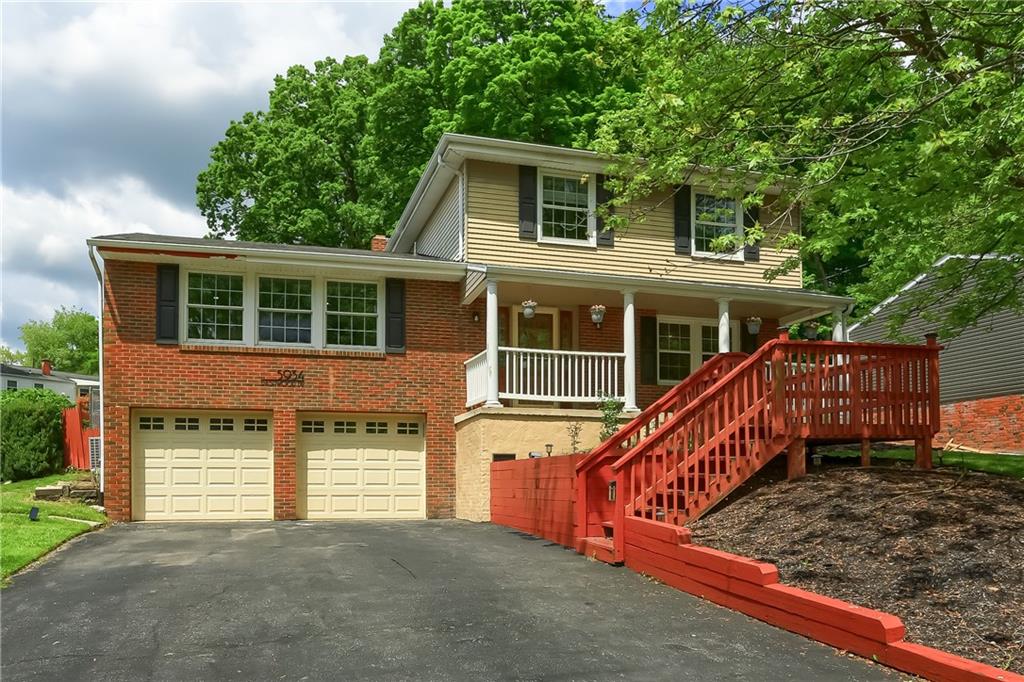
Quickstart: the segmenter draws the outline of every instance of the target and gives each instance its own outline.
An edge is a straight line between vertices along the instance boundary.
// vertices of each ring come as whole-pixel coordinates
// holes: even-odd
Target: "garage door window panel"
[[[193,341],[242,342],[244,309],[243,294],[243,276],[235,275],[190,272],[187,278],[187,339]]]
[[[258,340],[263,343],[292,344],[310,345],[312,336],[312,281],[308,279],[299,279],[260,277],[258,296]]]
[[[174,426],[175,430],[182,431],[199,431],[199,417],[176,417],[175,419]]]
[[[380,288],[376,283],[361,282],[326,281],[326,345],[353,348],[380,348]]]

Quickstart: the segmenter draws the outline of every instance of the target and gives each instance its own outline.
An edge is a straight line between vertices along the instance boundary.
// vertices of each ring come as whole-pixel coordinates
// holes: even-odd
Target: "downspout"
[[[99,289],[98,296],[99,347],[98,352],[99,361],[100,403],[99,413],[100,417],[100,465],[99,478],[100,504],[103,504],[103,498],[105,487],[105,416],[104,376],[103,370],[104,360],[103,327],[105,297],[104,292],[104,271],[97,262],[95,247],[89,246],[89,257],[96,275]]]
[[[850,338],[849,334],[850,330],[850,325],[849,321],[856,305],[856,303],[852,301],[843,311],[843,342],[849,342]]]

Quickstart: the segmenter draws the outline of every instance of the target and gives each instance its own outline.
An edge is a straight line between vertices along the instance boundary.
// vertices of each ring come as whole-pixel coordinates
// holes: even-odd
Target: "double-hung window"
[[[378,285],[374,283],[331,281],[326,281],[326,344],[330,346],[339,346],[377,348],[378,344],[378,322],[379,318]]]
[[[540,192],[538,240],[542,241],[590,245],[595,244],[595,228],[594,213],[596,201],[596,189],[589,175],[562,176],[543,172],[539,173]]]
[[[202,273],[190,272],[187,279],[187,338],[190,340],[239,342],[243,340],[243,275],[237,275]]]
[[[707,319],[659,317],[658,324],[657,367],[658,366],[658,383],[669,384],[677,383],[696,371],[702,364],[712,359],[719,351],[719,328],[716,321]],[[730,339],[734,348],[738,346],[738,342],[740,330],[738,322],[730,322]]]
[[[742,259],[742,249],[729,253],[715,251],[712,244],[715,239],[723,236],[732,235],[742,236],[743,232],[742,208],[739,201],[734,198],[716,196],[698,191],[693,191],[693,239],[692,250],[695,255]]]
[[[308,279],[299,279],[272,277],[260,277],[258,281],[258,341],[267,343],[310,344],[312,333],[312,281]]]

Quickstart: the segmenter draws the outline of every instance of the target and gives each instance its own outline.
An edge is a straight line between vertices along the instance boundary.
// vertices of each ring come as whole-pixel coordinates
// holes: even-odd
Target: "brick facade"
[[[1024,395],[1017,394],[941,405],[941,430],[935,437],[933,443],[936,447],[943,447],[951,440],[957,444],[988,451],[1024,453]]]
[[[425,416],[428,517],[446,518],[454,515],[455,483],[455,416],[464,410],[464,360],[484,347],[484,324],[471,322],[472,310],[460,305],[460,284],[407,280],[406,352],[399,354],[299,349],[216,347],[193,345],[160,345],[155,343],[155,289],[156,267],[154,263],[107,260],[104,316],[105,464],[105,503],[113,520],[131,519],[131,409],[247,410],[272,412],[274,436],[274,516],[278,519],[296,518],[296,412],[309,411],[413,413]],[[279,369],[294,369],[305,373],[305,385],[289,387],[261,386],[261,378],[274,376]]]

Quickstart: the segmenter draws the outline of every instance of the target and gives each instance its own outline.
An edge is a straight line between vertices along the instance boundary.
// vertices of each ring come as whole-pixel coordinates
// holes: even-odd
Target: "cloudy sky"
[[[2,109],[2,156],[0,170],[0,247],[2,275],[0,343],[21,348],[18,327],[28,319],[46,319],[61,305],[78,306],[96,313],[96,284],[84,241],[87,236],[133,231],[202,236],[206,227],[194,204],[194,180],[231,119],[264,106],[274,76],[296,63],[310,64],[323,57],[363,53],[375,57],[383,38],[412,2],[252,3],[18,3],[0,2]]]

